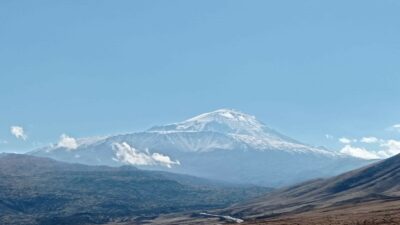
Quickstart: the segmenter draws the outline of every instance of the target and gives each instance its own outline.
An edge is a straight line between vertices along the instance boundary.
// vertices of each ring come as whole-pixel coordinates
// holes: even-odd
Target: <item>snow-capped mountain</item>
[[[254,117],[234,110],[221,109],[191,118],[182,122],[151,128],[147,131],[106,137],[94,139],[78,139],[73,149],[62,145],[54,145],[32,151],[30,154],[49,157],[63,161],[100,165],[115,165],[130,164],[146,169],[159,169],[234,182],[251,183],[272,186],[285,185],[312,178],[334,175],[368,163],[367,161],[346,156],[320,148],[307,145],[279,133],[269,128]]]
[[[183,122],[164,126],[153,127],[147,131],[161,134],[180,133],[194,133],[198,132],[221,133],[231,138],[230,142],[238,144],[236,145],[216,145],[219,147],[224,149],[235,148],[241,145],[244,147],[260,150],[273,150],[271,149],[281,150],[311,152],[317,152],[323,154],[334,154],[331,152],[309,146],[283,135],[267,127],[253,116],[242,113],[234,110],[222,109],[209,113],[205,113],[187,120]],[[212,150],[216,147],[206,142],[200,149],[198,148],[190,149],[195,151],[202,150]]]

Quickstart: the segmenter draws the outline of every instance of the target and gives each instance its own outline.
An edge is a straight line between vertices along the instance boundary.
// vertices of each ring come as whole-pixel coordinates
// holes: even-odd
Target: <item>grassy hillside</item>
[[[163,172],[142,171],[132,167],[113,168],[109,167],[97,167],[63,163],[48,159],[23,155],[5,154],[0,157],[0,224],[99,224],[114,221],[137,221],[164,213],[168,213],[221,207],[253,197],[258,196],[265,192],[269,189],[254,187],[239,187],[186,176],[170,174]]]

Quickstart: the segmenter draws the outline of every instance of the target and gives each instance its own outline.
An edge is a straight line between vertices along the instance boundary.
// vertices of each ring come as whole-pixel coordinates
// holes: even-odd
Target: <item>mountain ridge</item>
[[[175,215],[174,224],[218,224],[230,222],[221,222],[221,218],[235,218],[247,225],[287,225],[291,224],[300,225],[358,225],[362,224],[369,225],[395,225],[400,224],[400,153],[390,158],[329,178],[311,180],[287,187],[274,190],[264,195],[245,202],[238,203],[224,209],[210,210],[205,213],[193,214],[189,216],[188,214]],[[174,216],[165,216],[154,219],[154,224],[163,224]]]
[[[372,202],[378,202],[375,204],[381,204],[388,202],[396,201],[400,202],[400,154],[392,157],[355,170],[350,171],[331,178],[312,180],[292,186],[274,191],[267,195],[250,201],[246,203],[236,205],[224,212],[232,215],[251,220],[272,217],[278,217],[288,215],[295,215],[301,213],[310,213],[317,210],[320,212],[355,206],[359,204],[364,204]]]
[[[363,160],[304,144],[286,136],[268,127],[253,116],[234,110],[221,109],[190,118],[181,122],[153,127],[145,131],[111,136],[93,141],[86,141],[84,145],[80,145],[73,149],[70,149],[56,145],[35,150],[29,153],[33,155],[48,157],[67,162],[76,162],[93,165],[105,165],[114,166],[129,164],[145,169],[157,169],[186,174],[213,179],[219,179],[231,182],[246,183],[269,186],[281,186],[312,178],[330,176],[369,163],[369,161]]]

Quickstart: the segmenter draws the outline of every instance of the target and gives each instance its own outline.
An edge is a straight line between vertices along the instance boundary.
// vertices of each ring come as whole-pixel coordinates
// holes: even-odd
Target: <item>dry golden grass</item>
[[[392,201],[388,202],[372,202],[351,206],[326,209],[321,209],[304,213],[293,215],[280,216],[275,218],[263,219],[251,221],[248,221],[244,224],[259,225],[265,224],[270,225],[400,225],[400,201]]]

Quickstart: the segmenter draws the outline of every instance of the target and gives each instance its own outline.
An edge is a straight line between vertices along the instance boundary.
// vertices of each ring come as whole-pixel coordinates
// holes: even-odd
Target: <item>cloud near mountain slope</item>
[[[150,154],[148,151],[144,152],[140,152],[125,142],[121,143],[115,143],[113,144],[113,148],[115,151],[115,156],[114,160],[124,163],[134,165],[160,165],[165,166],[171,169],[171,165],[178,165],[181,163],[178,161],[174,161],[169,158],[171,157],[158,153],[154,153]]]

